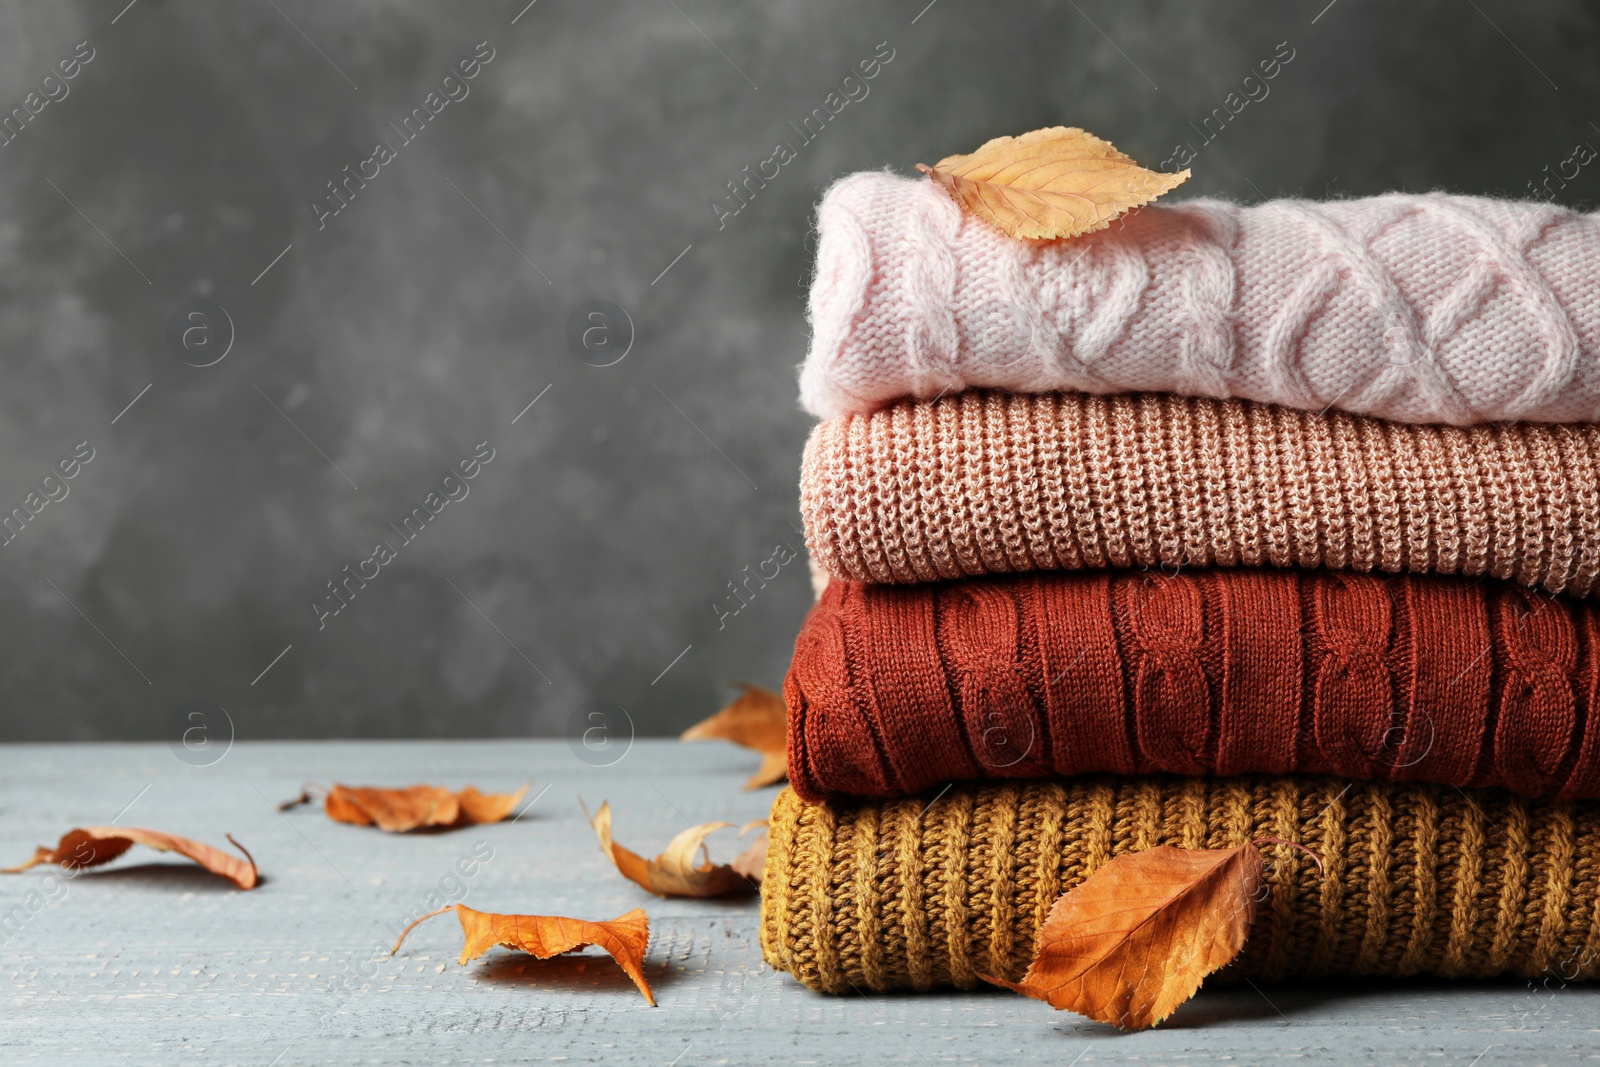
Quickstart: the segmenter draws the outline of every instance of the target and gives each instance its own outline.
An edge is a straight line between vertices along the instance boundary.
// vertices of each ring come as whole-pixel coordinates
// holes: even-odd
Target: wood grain
[[[263,1067],[352,1061],[392,1064],[594,1062],[686,1067],[710,1063],[1070,1063],[1143,1062],[1358,1063],[1439,1057],[1439,1063],[1525,1064],[1578,1058],[1600,1002],[1598,992],[1561,986],[1414,984],[1278,988],[1208,986],[1157,1030],[1129,1036],[1002,992],[900,997],[817,996],[765,966],[756,941],[756,902],[657,900],[611,870],[577,804],[609,801],[643,840],[664,840],[694,822],[761,818],[776,790],[742,791],[758,757],[728,745],[642,741],[613,768],[581,765],[562,742],[427,743],[241,743],[219,764],[199,771],[180,764],[164,745],[0,746],[0,855],[20,854],[72,823],[118,823],[160,825],[210,841],[230,831],[250,843],[263,883],[246,894],[176,858],[135,854],[51,887],[41,870],[0,880],[0,1061],[9,1064],[236,1064]],[[498,951],[459,967],[460,932],[444,922],[418,928],[400,959],[387,957],[398,927],[448,895],[478,908],[612,917],[642,905],[653,927],[645,969],[661,1006],[651,1010],[614,963],[595,955],[537,961]],[[531,779],[533,804],[517,821],[447,833],[399,837],[330,822],[320,810],[273,811],[306,780],[514,788]],[[30,912],[28,893],[52,896]]]

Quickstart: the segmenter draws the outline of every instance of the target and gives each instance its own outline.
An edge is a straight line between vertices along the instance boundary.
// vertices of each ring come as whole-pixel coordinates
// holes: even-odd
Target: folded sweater
[[[975,392],[820,423],[811,434],[802,467],[801,504],[811,554],[824,570],[838,577],[880,582],[915,582],[988,573],[1102,567],[1263,564],[1372,571],[1490,575],[1587,597],[1600,581],[1600,425],[1414,426],[1334,412],[1323,415],[1272,405],[1148,395],[1102,397],[1063,393],[1022,396]]]
[[[1322,571],[1196,569],[1169,574],[1126,571],[1040,574],[905,586],[832,582],[803,624],[786,682],[789,780],[800,795],[905,796],[952,781],[1096,773],[1211,775],[1296,772],[1509,789],[1530,796],[1600,798],[1600,605],[1533,594],[1512,584],[1482,580],[1365,576]]]
[[[1242,955],[1212,981],[1353,976],[1485,977],[1500,974],[1546,979],[1553,986],[1600,976],[1600,805],[1529,800],[1498,791],[1466,793],[1448,787],[1345,782],[1316,776],[1209,780],[1154,777],[954,787],[940,794],[899,800],[808,804],[786,789],[773,805],[762,895],[760,939],[766,962],[814,989],[835,993],[980,986],[980,972],[1019,981],[1033,953],[1036,935],[1054,901],[1115,856],[1166,844],[1190,848],[1232,847],[1266,835],[1300,843],[1322,857],[1326,873],[1292,847],[1264,845],[1265,891]]]
[[[1104,231],[1058,242],[1015,240],[966,213],[932,181],[860,172],[833,185],[819,206],[817,263],[808,306],[814,337],[800,377],[803,404],[819,417],[867,411],[904,396],[927,398],[973,387],[1014,391],[1153,391],[1276,402],[1311,410],[1334,407],[1409,422],[1596,421],[1600,411],[1600,217],[1553,205],[1436,194],[1400,194],[1318,203],[1282,199],[1250,207],[1204,200],[1152,205],[1130,212]]]

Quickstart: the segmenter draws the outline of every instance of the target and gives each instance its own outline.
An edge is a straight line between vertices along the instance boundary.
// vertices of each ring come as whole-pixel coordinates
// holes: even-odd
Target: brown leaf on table
[[[1230,849],[1188,850],[1165,845],[1116,857],[1057,900],[1038,936],[1034,959],[1020,984],[984,976],[987,981],[1129,1031],[1155,1026],[1195,993],[1205,977],[1233,960],[1243,946],[1255,913],[1263,866],[1261,855],[1253,843]]]
[[[1012,237],[1028,239],[1068,238],[1102,229],[1124,212],[1152,201],[1188,179],[1190,170],[1169,174],[1145,169],[1107,142],[1078,128],[1050,127],[1018,136],[993,138],[971,154],[946,157],[933,167],[918,163],[916,168],[942,186],[963,208]]]
[[[3,869],[0,873],[16,873],[41,864],[55,864],[67,869],[78,870],[101,865],[120,856],[136,843],[155,850],[178,853],[211,872],[228,879],[242,889],[249,890],[257,885],[258,873],[253,857],[229,834],[226,838],[245,856],[243,860],[201,842],[157,830],[110,826],[72,829],[62,836],[55,848],[39,846],[31,859],[17,866]]]
[[[651,892],[664,897],[706,898],[754,891],[756,887],[750,878],[731,865],[710,863],[704,839],[712,832],[733,825],[726,822],[714,822],[693,826],[674,837],[665,850],[653,860],[649,860],[614,842],[611,835],[611,813],[608,803],[603,803],[590,823],[597,833],[602,850],[625,877]]]
[[[507,794],[485,794],[470,786],[458,792],[423,784],[398,789],[346,786],[335,783],[328,789],[324,811],[334,820],[355,825],[375,825],[385,832],[400,832],[429,827],[452,827],[498,822],[510,815],[527,792],[526,785],[516,792]]]
[[[481,912],[461,904],[446,906],[416,920],[402,932],[390,955],[395,953],[414,927],[425,920],[451,910],[457,913],[464,935],[464,946],[457,962],[464,964],[481,956],[496,944],[526,952],[540,959],[546,959],[591,945],[598,946],[610,954],[630,977],[652,1007],[656,1003],[642,969],[649,938],[648,916],[641,908],[609,921],[599,922],[556,916],[518,915]]]
[[[762,754],[762,765],[744,785],[747,790],[775,784],[787,778],[786,743],[786,707],[781,695],[748,683],[739,683],[743,689],[742,694],[714,715],[691,727],[681,735],[681,740],[728,740]]]
[[[762,827],[761,832],[749,847],[735,857],[730,865],[733,870],[758,884],[763,880],[769,841],[768,820],[756,820],[741,828],[741,836],[753,827]]]

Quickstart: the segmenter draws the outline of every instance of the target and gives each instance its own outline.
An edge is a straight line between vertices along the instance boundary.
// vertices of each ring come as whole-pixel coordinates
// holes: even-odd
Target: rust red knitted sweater
[[[1043,573],[902,586],[832,581],[803,625],[786,683],[789,777],[801,797],[909,795],[953,781],[1093,773],[1215,775],[1302,772],[1468,786],[1502,786],[1526,795],[1600,798],[1600,728],[1594,713],[1600,681],[1600,610],[1590,602],[1552,597],[1495,580],[1363,575],[1327,571],[1194,569],[1171,574],[1146,571]]]

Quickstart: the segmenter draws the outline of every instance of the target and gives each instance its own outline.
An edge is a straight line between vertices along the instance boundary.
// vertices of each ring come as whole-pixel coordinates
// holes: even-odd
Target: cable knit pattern
[[[1600,605],[1545,596],[1503,582],[1308,571],[1194,569],[1170,574],[1131,571],[1042,574],[907,586],[833,582],[803,624],[784,691],[788,714],[788,768],[793,789],[809,801],[833,795],[904,796],[953,781],[1107,773],[1205,775],[1316,773],[1365,780],[1423,781],[1458,787],[1502,787],[1530,796],[1600,799]]]
[[[984,387],[1008,391],[1160,392],[1272,402],[1315,411],[1331,407],[1413,423],[1471,424],[1512,419],[1551,422],[1600,422],[1600,218],[1552,205],[1435,194],[1398,194],[1331,202],[1274,201],[1251,207],[1202,200],[1138,208],[1102,232],[1053,243],[1016,240],[967,215],[933,182],[867,171],[835,183],[820,204],[818,255],[809,308],[814,338],[800,376],[803,405],[821,418],[870,411],[890,401]]]
[[[1114,567],[1271,566],[1492,576],[1579,596],[1591,596],[1600,580],[1600,425],[1510,424],[1477,427],[1415,426],[1335,412],[1319,415],[1274,405],[1161,396],[1017,395],[971,392],[930,402],[903,402],[875,414],[830,420],[815,426],[806,448],[801,477],[801,508],[815,564],[838,578],[906,584],[990,573]]]
[[[940,794],[901,800],[808,805],[787,789],[774,801],[762,894],[760,939],[765,960],[813,989],[831,993],[981,986],[980,973],[1020,981],[1031,957],[1038,930],[1055,900],[1115,856],[1166,844],[1189,848],[1229,848],[1266,835],[1301,843],[1324,859],[1325,873],[1294,848],[1266,845],[1265,884],[1257,915],[1240,957],[1211,981],[1343,976],[1549,977],[1558,983],[1600,977],[1600,805],[1527,800],[1497,791],[1468,794],[1448,787],[1350,783],[1317,776],[1217,780],[1133,778],[953,787]]]

